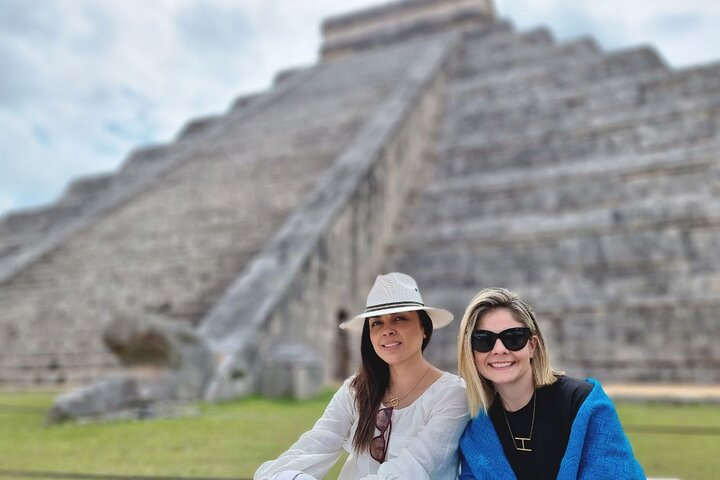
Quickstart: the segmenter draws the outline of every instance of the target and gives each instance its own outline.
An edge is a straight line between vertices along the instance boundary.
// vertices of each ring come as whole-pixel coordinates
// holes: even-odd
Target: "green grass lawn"
[[[22,469],[40,471],[116,474],[250,478],[259,464],[283,451],[304,431],[313,425],[331,396],[329,392],[315,399],[306,401],[268,400],[253,398],[217,405],[200,405],[200,416],[149,421],[122,421],[100,424],[66,424],[52,427],[44,425],[45,413],[53,398],[47,394],[0,394],[0,470]],[[720,468],[720,435],[642,433],[642,429],[634,427],[645,425],[707,427],[720,428],[720,407],[709,405],[692,406],[621,404],[618,409],[637,455],[649,476],[673,476],[688,480],[716,479]],[[339,464],[328,477],[335,479],[339,471]]]
[[[619,404],[617,408],[622,422],[625,427],[636,455],[643,466],[647,475],[662,477],[674,477],[686,480],[709,480],[719,478],[720,466],[720,405]],[[644,433],[648,426],[666,426],[671,428],[657,430],[672,430],[688,431],[684,434]]]
[[[45,426],[45,413],[53,400],[49,394],[0,394],[0,470],[21,469],[39,471],[117,474],[251,478],[256,468],[263,460],[272,458],[289,446],[304,431],[310,428],[324,409],[332,394],[328,393],[310,401],[267,400],[252,398],[226,404],[200,405],[200,416],[148,421],[122,421],[98,424],[69,424]]]

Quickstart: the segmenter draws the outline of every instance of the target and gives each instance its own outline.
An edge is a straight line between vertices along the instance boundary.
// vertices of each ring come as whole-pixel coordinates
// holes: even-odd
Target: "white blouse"
[[[410,405],[392,412],[392,424],[386,460],[382,465],[373,459],[368,452],[357,454],[353,451],[352,440],[358,424],[358,418],[350,385],[352,378],[347,379],[333,397],[324,413],[311,430],[303,434],[293,446],[275,460],[263,463],[255,473],[254,480],[266,480],[272,475],[287,470],[300,470],[321,479],[336,462],[343,448],[349,455],[337,480],[435,480],[456,479],[458,475],[458,441],[469,419],[465,387],[463,382],[458,376],[446,372]]]

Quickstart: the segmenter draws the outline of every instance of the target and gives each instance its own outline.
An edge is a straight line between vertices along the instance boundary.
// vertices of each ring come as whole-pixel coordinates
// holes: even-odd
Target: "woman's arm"
[[[611,404],[603,403],[590,418],[586,439],[578,472],[578,479],[615,478],[621,478],[629,480],[642,480],[646,478],[642,468],[636,459],[629,441],[624,432],[615,409]]]
[[[595,385],[579,410],[574,422],[565,455],[561,464],[558,479],[574,479],[617,478],[632,480],[645,478],[643,470],[635,457],[630,444],[624,432],[612,401],[603,391],[599,382],[589,379]]]
[[[273,475],[286,470],[300,470],[321,479],[332,467],[340,456],[344,442],[348,439],[354,416],[354,400],[349,388],[350,380],[349,378],[335,394],[323,414],[310,431],[306,432],[285,452],[276,459],[262,464],[255,473],[254,480],[266,480]]]

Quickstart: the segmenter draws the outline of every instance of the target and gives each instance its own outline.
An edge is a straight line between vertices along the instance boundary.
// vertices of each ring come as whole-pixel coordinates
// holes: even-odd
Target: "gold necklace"
[[[396,407],[399,403],[401,401],[413,392],[417,387],[422,380],[426,377],[432,367],[429,365],[427,369],[423,375],[409,391],[404,395],[400,398],[392,396],[388,386],[388,394],[390,398],[387,402],[384,402],[384,404],[389,406]]]
[[[533,411],[530,431],[527,437],[515,437],[510,426],[506,413],[505,408],[501,405],[508,429],[510,433],[513,444],[517,451],[522,451],[531,452],[532,448],[527,447],[525,443],[531,441],[534,424],[535,415],[536,409],[536,390],[533,394]],[[517,441],[521,441],[521,447],[518,447]]]

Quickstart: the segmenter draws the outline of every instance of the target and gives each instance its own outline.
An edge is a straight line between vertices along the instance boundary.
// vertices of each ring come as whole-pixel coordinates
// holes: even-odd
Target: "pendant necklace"
[[[507,426],[510,433],[511,438],[513,442],[514,447],[519,451],[531,452],[532,448],[526,446],[526,442],[530,442],[532,437],[536,408],[536,390],[533,394],[533,411],[530,431],[527,437],[515,437],[510,426],[507,416],[506,411],[504,407],[502,407]],[[518,446],[518,441],[520,442],[520,446]]]
[[[389,399],[387,402],[383,402],[386,406],[390,406],[395,407],[404,399],[414,391],[422,380],[426,377],[432,367],[429,365],[427,369],[423,375],[416,383],[406,394],[399,398],[392,395],[388,387],[388,393]]]

